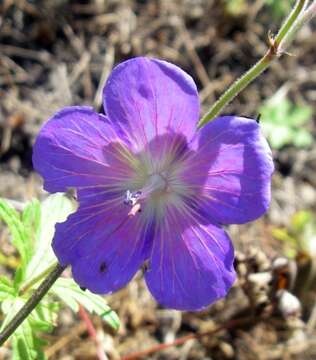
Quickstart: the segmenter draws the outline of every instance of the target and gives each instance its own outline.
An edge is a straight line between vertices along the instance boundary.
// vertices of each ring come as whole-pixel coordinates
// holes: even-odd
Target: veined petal
[[[113,70],[104,88],[104,108],[109,118],[122,138],[129,142],[135,151],[141,151],[155,136],[162,135],[168,132],[182,132],[189,140],[193,137],[199,116],[199,100],[196,86],[191,77],[178,67],[165,61],[140,57],[123,62]]]
[[[106,193],[102,195],[102,190],[94,196],[91,192],[81,194],[82,199],[79,210],[68,218],[66,222],[56,225],[56,231],[53,242],[53,248],[59,261],[63,265],[71,265],[74,278],[79,285],[97,293],[109,293],[117,290],[127,284],[146,259],[146,242],[151,240],[151,225],[140,215],[128,216],[129,208],[122,203],[122,199],[114,196],[110,199]]]
[[[202,189],[196,198],[200,214],[205,218],[223,224],[243,223],[251,221],[263,215],[269,207],[270,199],[271,176],[274,169],[271,151],[265,139],[261,133],[260,128],[256,121],[246,118],[230,116],[224,116],[216,119],[204,127],[199,134],[199,147],[197,152],[189,161],[187,165],[188,172],[185,177],[191,182],[192,188],[196,187]]]
[[[226,295],[235,280],[235,272],[233,266],[234,255],[231,241],[225,232],[220,227],[211,224],[207,226],[197,224],[185,227],[180,225],[179,216],[177,221],[170,210],[155,234],[149,269],[144,275],[149,289],[157,301],[165,307],[181,310],[192,311],[200,310]]]
[[[48,192],[66,191],[68,187],[92,186],[107,183],[117,183],[126,179],[132,175],[133,171],[131,163],[132,157],[109,123],[105,116],[98,114],[88,107],[67,107],[54,115],[42,128],[33,147],[33,164],[36,171],[40,173],[44,179],[44,187]]]

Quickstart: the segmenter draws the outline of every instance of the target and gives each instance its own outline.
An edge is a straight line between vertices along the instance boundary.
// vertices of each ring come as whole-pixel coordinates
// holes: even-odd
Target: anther
[[[127,190],[125,195],[124,204],[127,205],[132,206],[136,205],[137,201],[141,194],[141,191],[132,192],[129,190]]]

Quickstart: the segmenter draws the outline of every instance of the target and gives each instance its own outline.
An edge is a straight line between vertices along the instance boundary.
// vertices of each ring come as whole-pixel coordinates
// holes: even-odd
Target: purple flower
[[[200,110],[197,90],[192,78],[176,66],[164,61],[144,58],[135,58],[121,64],[114,69],[104,88],[104,107],[106,115],[99,114],[89,107],[67,107],[56,114],[43,126],[34,146],[33,161],[35,169],[43,176],[45,189],[50,192],[65,191],[69,188],[75,188],[80,206],[76,213],[70,215],[66,222],[57,225],[53,247],[60,263],[72,266],[73,276],[78,283],[96,293],[110,293],[126,285],[142,265],[146,264],[145,279],[149,289],[158,302],[167,307],[183,310],[198,310],[225,296],[235,280],[235,272],[233,267],[234,251],[230,239],[220,225],[239,224],[256,219],[267,210],[270,200],[270,186],[273,164],[270,150],[255,120],[233,116],[219,117],[197,132],[196,128]]]

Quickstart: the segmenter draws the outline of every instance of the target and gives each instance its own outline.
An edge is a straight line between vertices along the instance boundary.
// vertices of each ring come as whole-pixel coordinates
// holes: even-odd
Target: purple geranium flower
[[[99,114],[89,107],[67,107],[56,114],[43,126],[34,146],[33,161],[35,169],[43,176],[45,189],[50,192],[66,191],[69,187],[77,190],[79,209],[63,223],[57,225],[53,247],[60,263],[72,266],[73,276],[78,283],[96,293],[110,293],[124,286],[142,265],[146,264],[145,279],[149,289],[158,302],[167,307],[184,310],[198,310],[225,296],[235,280],[235,272],[233,267],[234,251],[230,239],[220,225],[239,224],[256,219],[267,210],[270,200],[270,186],[273,164],[270,150],[255,120],[233,116],[219,117],[197,132],[196,128],[200,110],[197,90],[192,78],[175,65],[155,59],[135,58],[121,64],[114,69],[104,88],[104,107],[106,115]]]

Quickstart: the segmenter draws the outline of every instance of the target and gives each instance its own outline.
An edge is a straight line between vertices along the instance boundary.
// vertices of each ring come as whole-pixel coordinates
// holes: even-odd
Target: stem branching
[[[268,39],[269,41],[269,48],[263,57],[249,70],[241,77],[232,84],[225,93],[221,96],[204,116],[200,120],[197,127],[201,128],[216,117],[223,109],[227,105],[245,88],[261,74],[265,70],[270,66],[273,61],[281,56],[285,51],[284,43],[288,46],[291,41],[287,41],[287,37],[291,34],[291,29],[294,27],[297,20],[305,9],[309,1],[307,0],[297,0],[296,4],[277,34],[274,38],[269,35]]]

